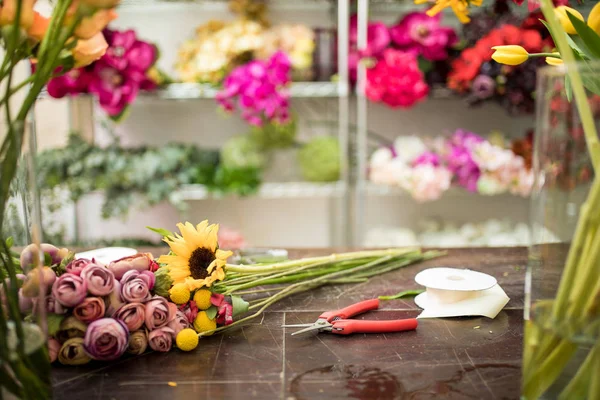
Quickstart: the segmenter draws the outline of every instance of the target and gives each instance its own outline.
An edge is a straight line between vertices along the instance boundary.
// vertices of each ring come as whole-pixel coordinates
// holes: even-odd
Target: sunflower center
[[[215,256],[213,252],[209,249],[201,247],[193,251],[189,259],[189,265],[191,276],[195,279],[202,279],[206,278],[209,274],[207,269],[211,263],[215,260]]]

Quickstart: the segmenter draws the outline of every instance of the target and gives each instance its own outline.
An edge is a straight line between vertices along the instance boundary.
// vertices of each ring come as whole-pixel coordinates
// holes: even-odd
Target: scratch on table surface
[[[397,357],[401,360],[404,360],[402,358],[397,351],[394,351]]]
[[[446,321],[444,320],[443,322],[445,327],[449,333],[452,338],[456,340],[457,339],[452,332],[448,326]]]
[[[349,288],[345,290],[340,292],[337,297],[338,298],[347,293],[354,291],[354,290],[359,288],[362,286],[366,285],[368,282],[368,281],[366,282],[361,283],[353,285],[352,286],[351,284]]]
[[[225,335],[221,334],[221,339],[219,343],[219,345],[215,358],[213,362],[213,367],[211,371],[211,378],[213,377],[215,372],[217,368],[218,362],[218,357],[222,346],[223,340]]]
[[[316,337],[331,353],[335,356],[338,361],[341,361],[341,358],[325,343],[319,336],[319,334],[317,334]]]
[[[248,339],[246,335],[244,330],[244,326],[242,326],[241,329],[241,331],[243,335],[247,342]]]
[[[282,350],[282,348],[280,344],[277,341],[271,330],[268,325],[265,325],[265,326],[269,332],[269,333],[273,340],[276,344],[279,349]]]
[[[282,361],[281,384],[281,399],[285,399],[286,390],[286,381],[285,377],[286,363],[286,355],[285,351],[286,347],[286,329],[284,326],[282,329],[282,337],[283,335],[282,344]],[[283,318],[283,322],[282,326],[286,324],[286,314],[284,311]]]
[[[496,398],[495,394],[494,393],[489,386],[487,382],[481,374],[480,372],[474,364],[473,361],[468,352],[466,348],[465,351],[464,349],[465,353],[469,359],[470,362],[473,367],[478,375],[480,379],[481,379],[485,386],[492,396],[492,398]]]
[[[461,369],[466,376],[468,381],[475,390],[477,389],[475,385],[472,381],[470,376],[467,373],[462,362],[459,357],[455,349],[452,349],[455,357]]]
[[[385,340],[388,340],[384,332],[383,334],[382,334]]]

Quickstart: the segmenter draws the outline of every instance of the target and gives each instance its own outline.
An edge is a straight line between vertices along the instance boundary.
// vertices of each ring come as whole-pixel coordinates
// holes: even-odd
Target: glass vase
[[[600,182],[594,178],[589,145],[597,135],[596,127],[600,127],[600,96],[589,89],[599,93],[600,66],[587,64],[544,68],[539,71],[536,94],[536,129],[533,167],[535,175],[534,191],[531,198],[531,223],[532,243],[530,250],[525,292],[525,333],[523,359],[522,394],[524,399],[600,399],[600,232],[599,228]],[[578,74],[586,89],[576,92],[572,88],[566,72]]]
[[[10,185],[2,216],[0,244],[0,334],[5,340],[0,340],[0,399],[42,399],[51,398],[50,368],[47,344],[47,328],[46,297],[50,289],[46,282],[42,268],[45,264],[44,253],[40,251],[40,245],[42,232],[40,198],[37,190],[35,168],[36,139],[34,118],[32,113],[24,124],[18,122],[6,128],[3,139],[8,143],[7,135],[12,131],[13,138],[22,138],[21,151],[15,151],[16,161],[16,170]],[[1,160],[3,173],[11,163],[5,152]],[[19,253],[26,248],[27,262]],[[0,175],[0,179],[4,185],[6,176]]]

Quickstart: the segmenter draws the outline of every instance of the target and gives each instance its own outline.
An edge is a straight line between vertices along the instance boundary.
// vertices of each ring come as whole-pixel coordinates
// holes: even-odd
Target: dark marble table
[[[450,250],[447,256],[373,278],[367,283],[323,288],[288,298],[275,305],[259,320],[225,334],[202,339],[198,348],[189,354],[175,351],[165,354],[151,353],[110,363],[95,362],[81,367],[56,366],[53,370],[54,395],[56,399],[218,399],[222,398],[297,399],[335,399],[339,398],[374,399],[517,399],[519,394],[522,337],[523,289],[527,253],[525,248],[465,249]],[[284,323],[312,322],[324,310],[339,308],[354,302],[417,287],[413,279],[417,271],[434,266],[448,266],[474,269],[494,275],[511,299],[503,311],[493,320],[475,317],[421,320],[417,331],[391,334],[358,334],[345,337],[328,334],[292,336],[280,326]],[[364,315],[368,319],[393,319],[417,316],[419,311],[411,299],[382,302],[381,309]],[[292,256],[304,256],[330,253],[325,250],[293,251]]]

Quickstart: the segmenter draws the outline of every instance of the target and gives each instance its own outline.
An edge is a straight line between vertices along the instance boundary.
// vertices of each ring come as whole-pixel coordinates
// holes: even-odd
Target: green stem
[[[529,54],[530,59],[532,57],[549,57],[554,58],[561,59],[561,57],[559,53],[533,53]]]
[[[589,385],[594,383],[589,381],[594,373],[594,368],[596,368],[595,373],[596,378],[592,380],[598,381],[597,377],[600,373],[600,365],[594,367],[594,365],[600,358],[600,345],[596,345],[589,353],[575,375],[564,389],[559,396],[559,400],[583,399],[587,398],[594,399],[594,397],[588,396]]]
[[[529,377],[525,382],[522,395],[527,399],[533,400],[541,397],[558,377],[567,363],[571,358],[577,348],[577,346],[563,339],[554,349],[550,354],[546,353],[542,362]]]
[[[565,64],[567,74],[570,81],[583,129],[594,170],[597,174],[600,170],[600,143],[598,140],[598,135],[582,79],[579,72],[575,56],[568,43],[566,35],[554,12],[554,6],[551,0],[541,0],[541,9],[548,25],[552,31],[554,40],[560,54]]]
[[[33,81],[34,76],[32,75],[17,85],[11,88],[11,90],[6,93],[5,97],[0,100],[0,106],[7,102],[10,97],[11,96]]]

